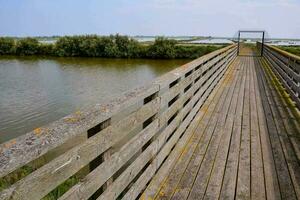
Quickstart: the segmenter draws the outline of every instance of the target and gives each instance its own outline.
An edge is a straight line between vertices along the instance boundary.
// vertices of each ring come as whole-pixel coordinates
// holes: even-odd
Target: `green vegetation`
[[[14,54],[15,50],[15,43],[14,39],[10,38],[0,38],[0,55],[5,55]]]
[[[300,56],[300,47],[299,46],[295,47],[289,46],[280,46],[279,48],[290,53],[294,54],[298,56]]]
[[[19,169],[8,175],[4,178],[0,178],[0,192],[7,188],[21,179],[32,173],[32,172],[36,170],[37,169],[31,166],[24,166]],[[79,181],[82,177],[82,175],[78,174],[76,174],[67,179],[67,180],[57,187],[43,198],[43,200],[53,200],[57,199],[61,196],[73,186],[79,182]]]
[[[219,46],[213,45],[203,46],[189,45],[191,46],[181,45],[177,45],[175,48],[176,54],[176,58],[189,58],[194,59],[206,54],[210,53],[210,52],[214,51],[223,47],[225,47],[225,45]]]
[[[34,55],[38,54],[40,50],[39,49],[39,44],[38,40],[37,40],[33,38],[27,38],[20,40],[16,42],[15,49],[16,56],[17,55]]]
[[[176,42],[175,40],[170,40],[160,37],[155,40],[154,44],[149,46],[147,53],[147,57],[154,58],[173,58],[177,57],[177,53],[175,48]]]
[[[0,38],[0,55],[18,55],[22,56],[29,55],[55,56],[64,57],[95,57],[118,58],[161,58],[165,59],[176,58],[189,58],[193,59],[220,48],[224,46],[217,46],[213,45],[207,46],[183,45],[178,44],[175,40],[158,37],[153,44],[143,44],[127,36],[115,35],[108,36],[87,35],[83,36],[69,36],[59,37],[55,43],[41,43],[35,38],[24,38],[20,39],[6,38],[4,37]]]
[[[31,172],[35,170],[30,166],[24,166],[14,172],[8,175],[4,178],[0,178],[0,192],[5,189],[7,188],[14,183],[20,179],[24,178],[26,176],[31,173]]]
[[[79,182],[80,178],[76,176],[72,176],[48,194],[41,200],[55,200],[62,196],[65,192],[66,192],[73,186]]]

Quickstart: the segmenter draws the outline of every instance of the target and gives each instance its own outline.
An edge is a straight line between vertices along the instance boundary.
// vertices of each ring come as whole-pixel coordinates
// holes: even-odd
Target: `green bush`
[[[101,38],[100,45],[100,47],[104,49],[104,50],[105,51],[101,52],[98,53],[103,54],[103,57],[120,57],[120,56],[117,45],[116,44],[114,41],[114,40],[113,36],[109,36],[111,37],[105,37]]]
[[[81,52],[77,52],[82,56],[91,57],[98,57],[100,56],[98,51],[99,38],[96,36],[88,36],[80,38],[79,39],[79,43],[78,43],[80,51]]]
[[[19,55],[34,55],[39,54],[39,43],[37,39],[33,38],[23,38],[25,39],[18,40],[16,44],[16,54]]]
[[[118,53],[120,57],[134,58],[135,57],[141,57],[140,53],[139,52],[141,51],[142,47],[137,41],[129,38],[130,37],[117,35],[114,38],[119,53]]]
[[[175,49],[176,41],[163,38],[164,37],[157,37],[153,45],[151,45],[148,51],[148,56],[151,58],[174,58],[176,57],[176,53]]]
[[[69,36],[59,37],[55,44],[49,44],[39,43],[36,38],[26,38],[15,41],[9,38],[0,38],[0,55],[8,54],[19,55],[45,55],[49,56],[72,57],[80,56],[83,57],[97,57],[120,58],[146,58],[161,59],[184,58],[188,58],[193,59],[220,48],[216,46],[192,46],[180,45],[174,40],[167,39],[162,37],[158,37],[153,44],[148,45],[142,44],[137,41],[126,36],[122,36],[117,34],[118,35],[102,36],[93,35],[75,36]]]
[[[55,47],[55,55],[62,56],[80,56],[81,54],[80,55],[79,41],[79,37],[77,36],[69,37],[71,36],[64,36],[66,37],[62,37],[56,42]]]
[[[13,54],[14,52],[15,44],[14,39],[10,38],[7,38],[4,37],[0,38],[0,55],[4,55]]]
[[[52,44],[40,44],[39,47],[39,53],[37,54],[42,55],[53,56],[54,54],[54,45]]]

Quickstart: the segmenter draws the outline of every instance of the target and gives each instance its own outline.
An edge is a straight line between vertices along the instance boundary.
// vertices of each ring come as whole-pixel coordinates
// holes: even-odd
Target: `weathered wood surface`
[[[290,106],[288,98],[282,96],[282,91],[278,89],[280,85],[271,67],[263,58],[255,57],[237,57],[228,70],[220,83],[209,100],[204,103],[196,117],[198,123],[190,134],[189,138],[184,146],[180,145],[174,164],[170,165],[168,160],[163,164],[145,190],[140,199],[146,199],[269,199],[300,199],[300,179],[299,140],[300,134],[299,123],[299,114],[295,108]]]
[[[299,113],[286,92],[295,87],[283,88],[299,82],[296,60],[291,65],[291,60],[296,58],[269,47],[266,58],[236,57],[236,45],[232,45],[195,60],[157,79],[150,85],[136,89],[108,103],[75,113],[49,125],[35,130],[24,136],[0,145],[0,176],[2,177],[52,151],[80,135],[89,135],[86,139],[77,143],[17,182],[0,192],[0,199],[41,199],[70,177],[97,160],[97,165],[92,167],[79,182],[69,188],[59,199],[96,199],[194,199],[300,199],[300,118]],[[282,78],[290,80],[280,85]]]
[[[284,51],[272,46],[266,45],[265,44],[264,56],[271,64],[272,69],[274,72],[279,78],[287,91],[288,92],[298,108],[300,111],[300,57],[294,55]]]
[[[88,167],[90,163],[97,159],[98,166],[93,166],[93,170],[87,173],[85,177],[67,191],[60,199],[89,199],[96,191],[100,194],[99,199],[113,199],[123,197],[129,199],[135,198],[141,193],[163,163],[169,163],[169,167],[174,165],[180,152],[179,146],[184,146],[197,124],[196,118],[200,107],[210,98],[217,84],[221,80],[229,65],[236,55],[236,45],[232,45],[202,57],[172,71],[157,79],[152,84],[134,90],[103,104],[73,114],[44,127],[35,130],[25,135],[0,145],[0,176],[2,177],[54,150],[64,144],[80,135],[89,135],[89,137],[59,155],[6,189],[0,192],[0,199],[40,199],[83,168]]]

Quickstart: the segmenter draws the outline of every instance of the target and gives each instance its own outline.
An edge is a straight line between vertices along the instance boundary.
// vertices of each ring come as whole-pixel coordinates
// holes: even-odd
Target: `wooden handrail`
[[[101,187],[103,192],[100,198],[108,198],[117,195],[127,190],[132,180],[146,172],[151,163],[155,162],[154,168],[158,169],[175,144],[185,131],[197,113],[200,107],[212,91],[225,72],[229,64],[236,56],[236,44],[229,46],[213,52],[184,65],[156,79],[150,84],[130,91],[109,101],[84,110],[79,111],[41,128],[36,129],[24,135],[0,145],[0,177],[4,177],[10,173],[54,151],[58,148],[77,139],[78,136],[84,136],[82,141],[77,141],[75,145],[59,153],[51,160],[0,193],[0,199],[40,199],[83,168],[90,166],[91,162],[98,160],[92,171],[88,172],[83,180],[68,190],[60,199],[87,199]]]
[[[273,46],[265,44],[266,46],[275,51],[281,54],[286,57],[291,58],[289,59],[300,61],[300,56],[298,56],[289,52],[283,50],[278,48],[278,47]]]
[[[299,110],[300,110],[300,57],[292,54],[273,46],[268,45],[264,45],[264,52],[263,56],[267,59],[270,64],[272,70],[281,81],[281,82],[286,90],[289,94],[291,98],[295,103]]]

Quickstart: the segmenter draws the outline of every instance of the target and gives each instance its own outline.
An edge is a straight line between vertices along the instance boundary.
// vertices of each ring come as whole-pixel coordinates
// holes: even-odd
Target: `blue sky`
[[[104,35],[117,33],[131,35],[192,35],[233,36],[238,29],[261,29],[266,30],[271,37],[300,38],[300,0],[146,0],[84,0],[0,0],[0,36],[39,36],[85,34],[97,34]]]

